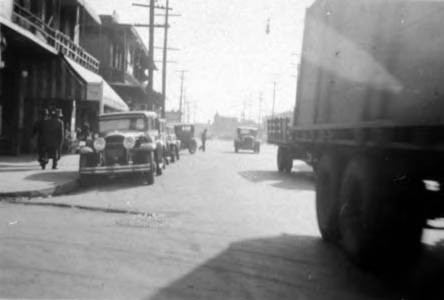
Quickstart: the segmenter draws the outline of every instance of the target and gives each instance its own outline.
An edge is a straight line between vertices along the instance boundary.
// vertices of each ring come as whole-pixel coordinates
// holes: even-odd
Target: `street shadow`
[[[271,186],[282,189],[295,190],[305,190],[314,191],[314,175],[312,171],[299,171],[291,173],[281,173],[277,171],[265,170],[250,170],[239,172],[239,175],[248,180],[255,183],[270,182]]]
[[[94,190],[102,192],[107,192],[118,191],[127,189],[131,189],[135,187],[146,186],[146,182],[138,175],[121,175],[116,177],[102,176],[98,176],[95,178],[91,178],[90,182],[82,185],[74,192],[70,194],[74,195],[78,195],[88,191]]]
[[[402,289],[406,295],[408,295],[410,299],[444,299],[444,240],[441,240],[433,246],[425,246],[420,257],[414,262],[408,272],[405,273],[405,277],[401,284]]]
[[[25,166],[21,167],[15,166],[16,167],[5,166],[1,166],[0,164],[0,173],[13,172],[21,172],[32,171],[41,170],[41,168],[39,165],[33,166],[35,167],[29,166]]]
[[[239,152],[231,151],[222,151],[222,153],[226,154],[230,154],[243,155],[247,154],[252,155],[252,154],[257,155],[259,154],[254,152],[255,151],[243,150],[245,151],[240,150]]]
[[[194,299],[210,299],[214,300],[239,299],[277,299],[281,300],[290,299],[351,299],[355,300],[364,299],[401,299],[397,290],[376,276],[362,271],[350,263],[340,250],[323,242],[320,238],[309,236],[295,236],[283,235],[278,237],[247,240],[233,243],[224,251],[215,257],[205,262],[187,274],[158,291],[155,295],[147,299],[155,300]]]
[[[52,171],[48,170],[47,172],[43,171],[39,173],[35,173],[28,176],[24,178],[25,180],[40,181],[50,182],[54,182],[54,183],[66,180],[74,180],[78,178],[78,171]]]
[[[10,155],[12,156],[4,155],[0,155],[0,161],[8,165],[20,163],[28,163],[33,161],[37,161],[37,157],[38,156],[30,154],[32,155],[22,155],[16,156]]]

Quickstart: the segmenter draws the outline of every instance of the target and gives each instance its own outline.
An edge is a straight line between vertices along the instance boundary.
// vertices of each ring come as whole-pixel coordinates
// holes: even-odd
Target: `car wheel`
[[[180,158],[180,152],[178,146],[176,149],[176,157],[178,161]]]
[[[155,179],[154,172],[152,169],[151,171],[147,172],[146,175],[146,180],[148,185],[150,185],[154,184]]]

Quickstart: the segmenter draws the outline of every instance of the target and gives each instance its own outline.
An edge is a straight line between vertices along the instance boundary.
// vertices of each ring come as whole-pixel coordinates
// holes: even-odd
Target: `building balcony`
[[[96,73],[99,71],[99,61],[80,46],[73,41],[69,36],[53,28],[46,24],[38,17],[25,8],[16,3],[14,3],[12,15],[12,21],[22,27],[30,31],[40,39],[44,41],[49,45],[56,49],[56,51],[65,55],[84,67]]]

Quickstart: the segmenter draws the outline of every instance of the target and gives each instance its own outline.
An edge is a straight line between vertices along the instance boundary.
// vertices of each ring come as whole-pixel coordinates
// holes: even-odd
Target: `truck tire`
[[[293,160],[291,154],[291,150],[287,148],[282,147],[278,147],[278,169],[281,173],[282,172],[290,173],[292,169],[293,165]]]
[[[351,161],[345,170],[340,190],[340,206],[339,223],[342,245],[347,254],[357,263],[363,267],[372,268],[387,267],[388,265],[399,266],[409,260],[418,253],[423,226],[425,222],[425,216],[416,204],[421,202],[416,197],[420,188],[408,184],[400,184],[393,180],[393,167],[386,164],[381,168],[383,164],[378,161],[365,158],[356,158]]]
[[[283,147],[279,146],[278,148],[277,155],[277,165],[279,173],[284,171],[284,153],[285,151]]]
[[[154,184],[155,178],[154,174],[154,170],[152,170],[146,173],[146,180],[148,185],[150,185]]]
[[[341,177],[343,169],[343,162],[339,156],[332,154],[327,154],[322,156],[317,169],[316,192],[316,207],[318,226],[323,239],[330,242],[338,242],[340,237],[339,226],[339,194],[341,181]]]
[[[293,165],[293,160],[289,151],[288,150],[285,157],[284,170],[287,173],[291,173]]]

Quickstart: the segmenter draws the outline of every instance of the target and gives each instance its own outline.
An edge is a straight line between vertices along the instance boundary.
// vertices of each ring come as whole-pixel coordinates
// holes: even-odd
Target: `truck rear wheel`
[[[278,148],[277,155],[277,163],[278,171],[280,172],[284,172],[285,168],[285,148],[279,146]]]
[[[332,242],[337,242],[339,239],[339,194],[341,177],[343,169],[343,164],[340,158],[336,155],[327,154],[322,156],[317,170],[316,191],[316,208],[318,225],[323,239]]]
[[[155,179],[154,172],[155,171],[151,170],[146,173],[145,173],[147,184],[150,185],[154,184]]]
[[[285,172],[283,171],[290,173],[292,169],[293,165],[293,159],[291,155],[291,150],[287,148],[279,146],[278,148],[277,159],[277,164],[279,172]]]
[[[422,230],[425,221],[425,217],[417,204],[421,202],[416,199],[418,189],[410,184],[401,184],[396,182],[390,169],[394,169],[389,165],[385,165],[384,168],[378,169],[383,164],[366,158],[359,158],[351,160],[345,171],[340,191],[340,207],[339,224],[343,248],[355,262],[365,267],[377,268],[383,266],[401,264],[416,254],[419,249]]]

